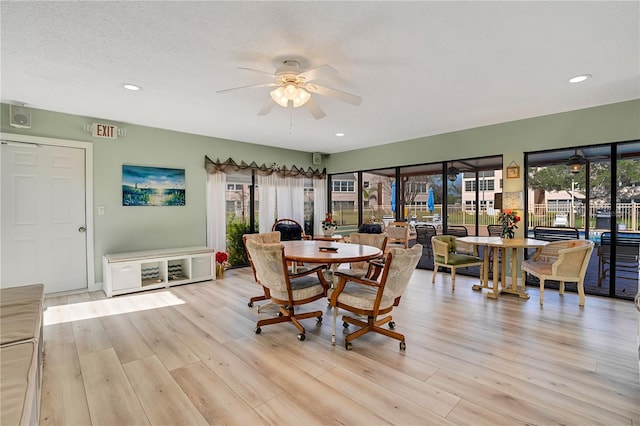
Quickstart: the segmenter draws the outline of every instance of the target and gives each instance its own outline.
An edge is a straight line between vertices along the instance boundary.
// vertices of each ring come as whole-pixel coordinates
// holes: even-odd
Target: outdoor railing
[[[585,229],[585,217],[588,217],[590,230],[603,230],[610,229],[613,218],[611,214],[611,206],[608,202],[590,206],[588,213],[583,205],[574,205],[572,214],[570,205],[542,204],[531,205],[527,213],[528,223],[530,230],[536,226],[556,226],[561,225],[574,227],[580,229]],[[618,203],[616,209],[615,222],[620,230],[640,230],[640,203]],[[464,206],[456,205],[447,207],[448,223],[452,225],[476,225],[475,210]],[[443,217],[441,204],[436,204],[432,212],[425,205],[406,206],[404,217],[421,222],[429,222],[435,214]],[[372,219],[379,221],[396,217],[389,204],[363,209],[363,217],[366,221]],[[335,220],[342,226],[357,226],[357,210],[341,210],[333,212]],[[500,210],[489,208],[480,211],[478,217],[479,227],[498,223]],[[524,212],[520,212],[521,216],[524,220]],[[566,216],[566,225],[563,220]]]

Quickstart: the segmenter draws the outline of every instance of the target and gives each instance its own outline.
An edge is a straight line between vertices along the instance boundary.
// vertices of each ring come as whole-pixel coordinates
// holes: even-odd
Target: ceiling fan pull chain
[[[292,125],[293,127],[292,118],[292,109],[289,109],[290,115],[290,126],[289,133],[291,136],[292,132]]]

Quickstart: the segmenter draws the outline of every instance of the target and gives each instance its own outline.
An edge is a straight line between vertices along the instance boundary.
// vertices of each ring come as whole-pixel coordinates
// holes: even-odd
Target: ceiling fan
[[[291,105],[295,108],[303,106],[318,120],[326,116],[323,110],[312,100],[312,94],[330,97],[356,106],[361,104],[362,98],[346,92],[316,84],[313,81],[323,74],[337,74],[336,70],[328,65],[321,65],[301,72],[299,62],[291,60],[285,60],[281,66],[274,73],[243,67],[238,68],[269,75],[276,80],[268,83],[219,90],[215,92],[220,94],[242,89],[266,87],[276,87],[270,92],[271,96],[257,115],[267,115],[276,104],[286,108]]]

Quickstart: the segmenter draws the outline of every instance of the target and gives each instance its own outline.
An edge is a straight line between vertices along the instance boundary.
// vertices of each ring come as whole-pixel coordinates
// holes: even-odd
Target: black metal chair
[[[427,251],[427,257],[433,257],[433,254],[431,241],[432,237],[437,235],[437,230],[435,226],[431,225],[422,224],[418,224],[415,226],[416,234],[416,242],[422,245]]]

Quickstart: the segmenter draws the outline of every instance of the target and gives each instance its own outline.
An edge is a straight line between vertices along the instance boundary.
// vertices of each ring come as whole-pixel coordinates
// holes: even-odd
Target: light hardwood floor
[[[354,341],[352,351],[344,350],[342,323],[338,322],[338,345],[330,346],[332,316],[324,299],[307,307],[326,311],[323,323],[304,319],[308,338],[301,343],[292,324],[265,326],[259,336],[254,333],[256,319],[274,314],[273,308],[266,307],[259,313],[246,305],[249,297],[260,293],[248,268],[227,271],[225,279],[106,299],[101,292],[46,298],[45,349],[41,417],[41,425],[176,425],[221,424],[251,425],[324,424],[349,425],[411,424],[486,425],[640,425],[640,390],[637,348],[637,312],[632,302],[587,296],[585,309],[579,308],[577,294],[546,290],[544,308],[539,306],[537,289],[531,288],[528,302],[508,295],[493,301],[470,289],[474,280],[460,275],[452,293],[448,274],[441,274],[432,286],[431,272],[417,269],[399,307],[393,311],[397,331],[406,334],[407,352],[400,351],[397,341],[372,333]]]

